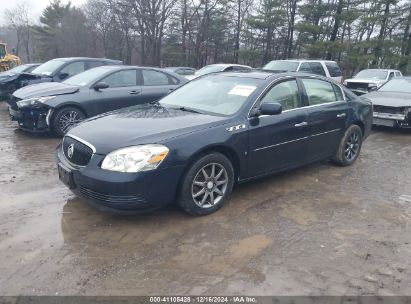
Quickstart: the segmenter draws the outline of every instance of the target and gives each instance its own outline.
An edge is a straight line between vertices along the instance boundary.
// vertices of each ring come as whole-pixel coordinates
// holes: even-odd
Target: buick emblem
[[[71,159],[73,155],[74,151],[74,144],[72,144],[68,147],[67,151],[67,155],[69,159],[70,158]]]

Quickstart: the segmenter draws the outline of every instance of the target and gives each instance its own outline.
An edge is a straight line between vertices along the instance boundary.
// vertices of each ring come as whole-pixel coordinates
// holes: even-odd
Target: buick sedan
[[[320,76],[296,73],[274,74],[263,72],[213,74],[196,79],[163,98],[158,103],[137,106],[121,110],[92,119],[70,130],[56,150],[59,178],[73,191],[101,210],[122,213],[146,212],[174,202],[191,215],[209,214],[221,208],[228,199],[235,184],[324,159],[332,159],[337,165],[346,166],[353,164],[360,154],[363,141],[370,133],[372,121],[372,107],[370,102],[362,100],[334,81]]]

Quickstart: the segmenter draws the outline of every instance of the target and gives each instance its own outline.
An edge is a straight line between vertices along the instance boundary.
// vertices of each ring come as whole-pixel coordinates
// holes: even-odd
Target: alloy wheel
[[[212,163],[204,166],[198,171],[193,180],[192,185],[192,197],[196,205],[202,208],[209,208],[219,203],[223,198],[226,192],[228,183],[228,175],[226,169],[220,164],[216,163]]]
[[[347,161],[351,161],[355,159],[357,157],[360,147],[360,136],[357,132],[353,132],[349,137],[345,145],[344,151],[344,155]]]
[[[59,127],[62,132],[65,133],[75,124],[76,124],[82,121],[83,119],[82,115],[78,112],[74,110],[64,112],[60,117],[59,122]]]

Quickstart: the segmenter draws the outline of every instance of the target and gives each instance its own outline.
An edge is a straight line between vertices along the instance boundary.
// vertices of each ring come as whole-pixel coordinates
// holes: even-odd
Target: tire
[[[60,136],[64,136],[73,125],[83,121],[86,117],[83,112],[79,109],[75,107],[64,107],[57,110],[54,114],[51,123],[52,130],[56,135]]]
[[[232,164],[228,158],[219,153],[214,152],[201,157],[193,163],[183,178],[178,204],[184,211],[192,215],[207,215],[212,213],[221,208],[230,196],[234,185],[234,170]]]
[[[348,166],[354,163],[358,157],[360,153],[362,145],[362,141],[363,137],[362,130],[358,125],[351,125],[346,131],[339,145],[339,147],[333,159],[336,164],[342,166]]]

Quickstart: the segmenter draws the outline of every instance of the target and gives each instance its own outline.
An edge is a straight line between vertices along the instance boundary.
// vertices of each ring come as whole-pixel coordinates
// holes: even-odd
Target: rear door
[[[117,71],[103,78],[99,82],[107,83],[109,87],[105,89],[101,89],[97,91],[92,88],[90,90],[90,99],[89,108],[91,108],[94,115],[113,110],[141,103],[142,101],[142,87],[140,83],[138,83],[137,70],[135,69],[128,69],[126,70]]]
[[[257,103],[256,107],[265,102],[277,102],[282,104],[283,108],[283,112],[279,115],[265,116],[261,116],[257,118],[250,118],[249,137],[249,155],[248,172],[250,177],[287,168],[296,165],[304,163],[306,159],[308,129],[307,112],[303,105],[303,101],[300,87],[295,78],[277,81]]]
[[[310,138],[308,144],[308,155],[310,160],[319,159],[333,155],[337,149],[341,138],[345,130],[349,113],[349,107],[344,98],[341,88],[335,84],[321,79],[306,77],[302,77],[300,80],[303,86],[305,99],[309,106],[307,107],[309,131]]]
[[[160,71],[148,69],[141,69],[141,71],[143,86],[142,92],[143,98],[146,103],[150,102],[157,101],[172,91],[179,86],[179,81],[178,79]]]

